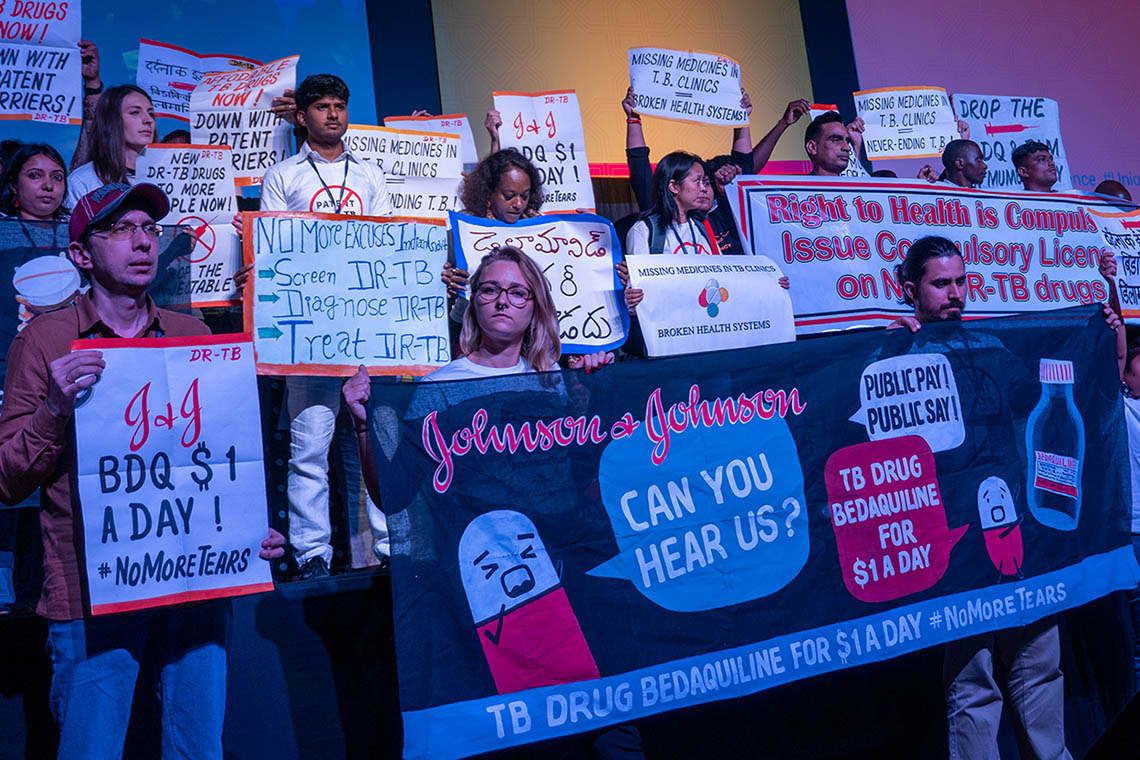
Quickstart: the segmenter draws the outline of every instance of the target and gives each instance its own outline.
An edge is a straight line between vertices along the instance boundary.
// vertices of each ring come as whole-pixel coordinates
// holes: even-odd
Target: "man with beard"
[[[949,758],[998,758],[997,738],[1004,696],[994,672],[1005,673],[1008,698],[1023,730],[1027,750],[1036,758],[1071,758],[1065,746],[1063,711],[1064,687],[1060,664],[1060,642],[1055,617],[1049,616],[1026,626],[1001,630],[948,643],[944,649],[943,682],[946,700]],[[1015,400],[1033,393],[1033,377],[997,339],[960,330],[948,336],[941,331],[928,339],[916,334],[912,352],[941,353],[948,357],[956,380],[967,436],[961,445],[941,454],[939,468],[951,473],[974,467],[988,470],[1010,484],[1024,479],[1024,467],[1008,406]],[[915,308],[913,316],[902,316],[889,327],[905,327],[918,334],[924,324],[961,321],[967,293],[965,263],[956,245],[946,238],[930,236],[916,240],[895,272],[907,303]],[[1120,318],[1108,307],[1104,308],[1109,329],[1120,329]],[[964,524],[968,517],[953,515],[947,499],[949,524]],[[947,481],[947,497],[953,484]]]

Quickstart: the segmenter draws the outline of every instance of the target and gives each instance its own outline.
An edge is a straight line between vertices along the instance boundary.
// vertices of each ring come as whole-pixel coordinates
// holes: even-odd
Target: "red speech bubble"
[[[970,526],[966,525],[950,530],[936,476],[934,455],[924,438],[914,435],[848,446],[830,455],[825,470],[830,520],[834,530],[844,582],[852,595],[863,602],[880,602],[899,598],[931,587],[944,575],[952,548]]]

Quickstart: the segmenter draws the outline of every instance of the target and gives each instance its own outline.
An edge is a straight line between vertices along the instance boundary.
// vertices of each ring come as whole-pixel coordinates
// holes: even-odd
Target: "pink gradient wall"
[[[1062,135],[1076,188],[1091,189],[1103,179],[1116,179],[1130,189],[1134,199],[1140,199],[1140,141],[1136,132],[1140,117],[1136,67],[1132,65],[1140,22],[1140,3],[1135,0],[1097,0],[1080,4],[1069,0],[960,0],[956,4],[900,0],[846,0],[861,89],[900,85],[936,85],[953,92],[1051,97],[1059,103]],[[882,161],[874,168],[893,168],[902,176],[913,176],[923,161]]]

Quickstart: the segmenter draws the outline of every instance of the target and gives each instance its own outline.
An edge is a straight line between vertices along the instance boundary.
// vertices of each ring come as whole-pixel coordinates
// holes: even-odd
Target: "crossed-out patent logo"
[[[720,309],[720,304],[728,300],[729,294],[727,289],[719,286],[717,280],[710,278],[706,283],[698,299],[700,305],[706,309],[710,317],[716,317]]]

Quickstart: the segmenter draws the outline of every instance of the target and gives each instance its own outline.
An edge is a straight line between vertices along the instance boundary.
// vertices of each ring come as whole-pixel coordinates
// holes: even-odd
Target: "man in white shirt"
[[[296,154],[270,167],[262,179],[261,211],[307,211],[349,215],[388,216],[393,213],[383,174],[375,167],[353,156],[346,148],[342,139],[348,125],[348,88],[340,78],[326,74],[308,76],[295,91],[298,125],[307,129],[309,137]],[[329,506],[328,459],[340,406],[340,380],[335,378],[292,376],[287,378],[286,403],[290,420],[291,441],[287,491],[289,507],[289,540],[294,549],[302,580],[327,576],[332,557]],[[359,464],[350,430],[337,446],[344,456],[348,483],[347,499],[355,499],[359,493]],[[386,518],[369,499],[367,510],[375,541],[374,550],[381,559],[389,554]]]

